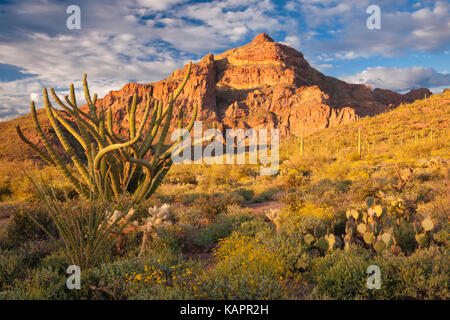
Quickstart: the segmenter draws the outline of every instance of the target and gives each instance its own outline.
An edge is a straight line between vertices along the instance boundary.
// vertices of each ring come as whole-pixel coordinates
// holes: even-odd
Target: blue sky
[[[77,88],[81,88],[82,73],[87,72],[92,91],[102,96],[111,90],[118,90],[129,81],[148,82],[160,80],[189,61],[196,61],[208,53],[218,54],[228,49],[246,44],[261,32],[266,32],[276,41],[290,45],[303,53],[310,64],[325,74],[354,83],[363,83],[402,92],[419,87],[427,87],[437,94],[450,85],[450,22],[448,1],[364,0],[288,0],[284,1],[266,0],[225,0],[203,1],[175,0],[126,0],[76,1],[25,0],[21,1],[0,1],[0,121],[28,113],[30,96],[40,104],[42,87],[53,87],[65,95],[69,83],[73,82]],[[69,30],[66,26],[66,8],[74,3],[81,8],[81,30]],[[370,30],[366,27],[367,7],[375,4],[381,8],[381,30]]]

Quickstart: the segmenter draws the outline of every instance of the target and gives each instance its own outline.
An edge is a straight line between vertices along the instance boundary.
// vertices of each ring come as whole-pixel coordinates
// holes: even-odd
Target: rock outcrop
[[[204,57],[200,62],[193,64],[191,77],[177,103],[177,108],[185,108],[186,114],[190,114],[195,103],[200,106],[198,119],[210,126],[212,122],[218,122],[220,127],[241,128],[279,128],[281,136],[295,135],[299,136],[308,134],[327,127],[333,127],[356,121],[359,117],[378,114],[405,102],[411,102],[432,93],[427,89],[415,89],[404,95],[387,90],[378,89],[372,90],[368,85],[350,84],[338,79],[326,76],[309,65],[302,53],[286,45],[274,42],[272,38],[266,34],[260,34],[250,43],[215,56],[211,54]],[[150,93],[152,99],[167,100],[167,93],[174,90],[183,78],[186,68],[172,72],[170,77],[159,82],[144,85],[135,83],[128,84],[119,91],[113,91],[97,101],[105,107],[112,107],[116,118],[122,121],[123,127],[127,128],[126,105],[130,103],[134,92],[139,94],[138,119],[144,107],[145,93]]]

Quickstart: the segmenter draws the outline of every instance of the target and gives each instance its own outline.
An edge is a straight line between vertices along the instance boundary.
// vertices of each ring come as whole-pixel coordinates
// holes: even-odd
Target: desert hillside
[[[69,185],[54,168],[37,166],[32,161],[0,162],[0,299],[15,299],[228,299],[449,299],[448,285],[449,153],[450,91],[440,94],[399,106],[395,110],[360,119],[352,123],[322,130],[303,138],[291,137],[283,141],[280,153],[280,173],[274,176],[260,176],[258,165],[174,165],[154,195],[133,208],[138,224],[155,214],[164,216],[164,222],[143,252],[145,242],[140,233],[129,233],[118,246],[105,253],[108,260],[85,271],[81,290],[68,291],[65,286],[66,258],[47,235],[32,222],[30,216],[50,230],[50,235],[57,236],[56,229],[34,187],[24,176],[25,171],[50,182],[61,207],[72,222],[71,213],[86,210]],[[382,271],[382,290],[369,290],[365,285],[368,265],[378,265]],[[96,208],[107,210],[100,201]]]

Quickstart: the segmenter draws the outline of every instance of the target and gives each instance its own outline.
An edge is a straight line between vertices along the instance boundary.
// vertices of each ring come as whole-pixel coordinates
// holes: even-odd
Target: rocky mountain
[[[205,126],[210,127],[214,121],[219,124],[219,128],[279,128],[281,137],[292,135],[303,136],[324,128],[338,126],[356,121],[359,117],[378,114],[395,107],[401,103],[411,102],[433,94],[427,89],[415,89],[404,95],[388,90],[377,89],[373,90],[368,86],[348,83],[325,75],[313,68],[305,59],[302,53],[289,46],[275,42],[266,34],[260,34],[251,42],[241,47],[229,50],[219,55],[208,54],[197,63],[193,64],[189,81],[177,101],[175,109],[184,108],[187,121],[194,105],[199,104],[199,114],[197,119],[203,121]],[[167,101],[168,93],[174,90],[183,79],[187,66],[182,69],[175,71],[167,78],[158,82],[147,84],[129,83],[118,91],[112,91],[96,102],[106,108],[112,108],[114,118],[122,124],[123,130],[128,127],[126,112],[126,106],[130,104],[134,93],[138,95],[137,122],[142,116],[145,104],[145,97],[148,92],[152,99]],[[32,126],[23,125],[30,122],[28,116],[2,123],[0,128],[7,131],[17,123],[21,123],[21,127],[30,139],[34,141]],[[51,134],[52,130],[47,122],[42,126]],[[9,143],[19,143],[18,138]],[[42,119],[44,114],[40,112]]]
[[[312,67],[304,58],[302,53],[286,45],[274,42],[267,34],[259,34],[251,43],[215,56],[211,54],[204,57],[200,62],[193,64],[191,76],[177,104],[177,108],[182,107],[190,113],[195,103],[201,106],[198,119],[207,123],[216,122],[226,128],[279,128],[281,136],[293,135],[298,136],[306,135],[327,127],[333,127],[356,121],[360,116],[374,115],[390,109],[402,103],[410,102],[433,94],[427,89],[415,89],[404,95],[389,90],[371,89],[368,85],[350,84],[332,77],[326,76]],[[138,93],[140,100],[139,110],[143,111],[144,103],[142,99],[148,91],[153,99],[165,100],[170,92],[182,81],[186,68],[173,72],[169,78],[150,84],[129,83],[118,91],[112,91],[97,102],[106,107],[112,107],[116,118],[126,127],[127,121],[125,106],[130,103],[134,92]]]

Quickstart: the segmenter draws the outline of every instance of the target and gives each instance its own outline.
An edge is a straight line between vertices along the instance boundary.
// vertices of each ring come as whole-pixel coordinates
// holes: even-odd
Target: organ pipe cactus
[[[109,199],[117,199],[126,191],[130,191],[132,195],[132,201],[131,205],[148,197],[155,191],[172,165],[171,154],[182,140],[181,138],[164,151],[164,142],[167,137],[173,116],[174,103],[182,91],[189,77],[191,67],[190,63],[182,83],[168,98],[168,102],[164,107],[162,102],[155,100],[152,109],[150,95],[146,95],[146,104],[143,116],[138,128],[136,126],[137,95],[135,92],[131,105],[126,109],[129,123],[129,133],[127,138],[118,136],[114,130],[119,124],[113,121],[111,108],[105,109],[97,100],[97,95],[90,96],[86,73],[83,79],[84,93],[88,108],[86,112],[78,107],[73,84],[70,85],[70,96],[64,96],[65,103],[56,94],[52,87],[49,91],[55,102],[73,119],[73,123],[65,119],[60,112],[56,110],[50,101],[47,89],[43,89],[44,104],[47,116],[66,154],[76,169],[75,173],[52,145],[44,133],[38,120],[34,101],[31,101],[31,113],[35,128],[46,151],[41,149],[24,136],[19,126],[17,126],[17,133],[23,142],[30,146],[47,163],[58,168],[76,191],[84,197],[92,195],[106,194]],[[199,107],[195,104],[192,117],[186,129],[190,132],[194,124]],[[183,111],[181,107],[178,116],[178,128],[181,129],[183,122]],[[78,144],[83,148],[85,156],[80,155],[76,151]]]

